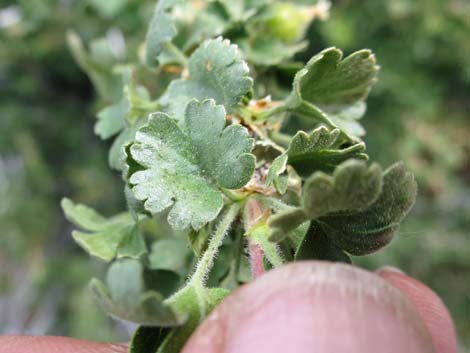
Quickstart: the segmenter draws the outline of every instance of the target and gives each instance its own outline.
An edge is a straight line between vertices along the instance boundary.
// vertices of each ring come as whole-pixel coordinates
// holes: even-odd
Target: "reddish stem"
[[[251,268],[252,278],[253,279],[255,279],[262,275],[265,271],[263,261],[264,254],[263,251],[259,245],[254,243],[250,242],[248,248],[249,255]]]

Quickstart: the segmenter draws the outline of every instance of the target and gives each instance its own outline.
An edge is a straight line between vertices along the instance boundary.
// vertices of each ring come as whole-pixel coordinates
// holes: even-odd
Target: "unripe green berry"
[[[284,42],[289,43],[296,42],[302,37],[307,26],[311,19],[310,11],[304,7],[298,6],[292,3],[286,2],[281,2],[273,5],[266,22],[266,29],[272,36],[276,37]]]

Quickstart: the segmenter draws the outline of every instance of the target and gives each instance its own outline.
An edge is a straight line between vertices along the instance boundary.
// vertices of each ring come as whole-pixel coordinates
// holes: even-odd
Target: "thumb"
[[[312,261],[287,265],[267,273],[252,283],[242,287],[224,300],[195,332],[185,347],[182,353],[269,353],[287,352],[296,353],[314,352],[319,353],[336,352],[359,353],[394,353],[398,352],[417,353],[427,353],[436,352],[429,333],[418,312],[411,302],[397,289],[375,274],[347,265]]]

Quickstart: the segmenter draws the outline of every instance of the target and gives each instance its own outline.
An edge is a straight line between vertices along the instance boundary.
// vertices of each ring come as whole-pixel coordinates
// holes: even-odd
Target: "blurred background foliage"
[[[127,328],[105,317],[94,304],[87,290],[88,279],[104,270],[101,264],[89,258],[71,241],[70,228],[59,207],[60,198],[65,195],[97,209],[105,215],[114,214],[125,207],[120,178],[107,167],[107,151],[110,146],[93,135],[96,112],[113,98],[94,91],[90,82],[77,64],[94,72],[92,79],[96,86],[114,84],[114,76],[108,71],[112,63],[133,61],[128,53],[138,53],[155,1],[129,0],[26,0],[10,1],[0,0],[0,233],[2,244],[0,251],[0,332],[68,335],[81,338],[101,340],[128,339]],[[470,236],[470,75],[470,3],[466,0],[334,0],[329,21],[314,22],[309,32],[310,47],[298,57],[304,60],[327,46],[336,46],[349,53],[362,48],[372,48],[382,68],[379,79],[368,100],[368,111],[363,121],[367,131],[366,140],[371,157],[385,165],[401,158],[416,175],[421,189],[417,204],[391,245],[375,255],[355,260],[358,264],[371,268],[392,264],[428,284],[444,299],[455,319],[463,350],[470,353]],[[75,42],[74,57],[67,45],[66,34],[72,28],[88,45],[89,51],[77,51],[81,43]]]

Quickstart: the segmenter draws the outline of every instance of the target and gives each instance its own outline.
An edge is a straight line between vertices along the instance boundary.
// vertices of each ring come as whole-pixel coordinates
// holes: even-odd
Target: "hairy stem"
[[[281,266],[284,262],[277,245],[269,240],[270,230],[267,224],[267,220],[270,213],[265,207],[259,199],[252,198],[247,201],[243,215],[246,234],[249,242],[249,246],[248,248],[253,277],[254,278],[261,273],[264,272],[263,261],[264,256],[275,267]]]
[[[277,244],[274,243],[269,240],[270,233],[267,227],[263,226],[258,228],[254,233],[252,239],[254,244],[258,245],[264,255],[267,259],[272,265],[273,267],[277,267],[281,266],[284,262],[282,255],[281,257],[281,252]]]
[[[257,278],[265,272],[263,261],[264,255],[263,251],[259,245],[251,241],[249,243],[248,252],[249,254],[251,271],[253,280]]]
[[[240,209],[240,205],[237,203],[233,203],[225,213],[216,230],[210,239],[207,249],[197,264],[196,269],[188,283],[190,285],[195,285],[203,287],[205,280],[211,269],[220,246],[224,238],[236,217]]]

